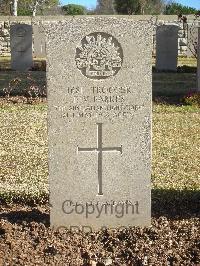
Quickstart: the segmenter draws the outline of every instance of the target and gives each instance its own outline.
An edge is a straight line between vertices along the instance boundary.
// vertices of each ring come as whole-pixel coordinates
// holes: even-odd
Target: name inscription
[[[63,99],[64,103],[60,106],[54,106],[63,118],[67,118],[71,120],[79,118],[116,118],[131,118],[135,115],[137,111],[144,107],[144,103],[134,103],[130,102],[130,97],[132,100],[132,96],[134,92],[132,88],[128,86],[115,86],[111,87],[99,86],[94,86],[89,88],[75,87],[66,87],[66,95],[64,96],[67,100]]]

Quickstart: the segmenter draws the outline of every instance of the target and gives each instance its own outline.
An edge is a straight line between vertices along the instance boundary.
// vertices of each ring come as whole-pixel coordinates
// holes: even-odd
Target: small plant
[[[3,89],[3,91],[6,97],[8,98],[10,97],[12,92],[17,88],[21,81],[21,79],[17,77],[13,79],[9,82],[8,87]]]
[[[200,90],[199,92],[195,90],[191,90],[182,100],[184,104],[193,106],[197,106],[200,107]]]
[[[35,80],[33,78],[30,73],[29,73],[27,77],[27,79],[29,82],[29,86],[27,86],[25,94],[29,96],[28,97],[32,99],[33,98],[47,97],[46,96],[46,86],[42,86],[42,87],[37,85]]]
[[[32,77],[31,73],[28,73],[25,78],[22,78],[16,77],[9,81],[8,87],[7,87],[3,89],[4,97],[9,101],[15,103],[23,102],[26,103],[32,103],[36,102],[41,101],[46,98],[46,85],[38,85],[38,82]]]

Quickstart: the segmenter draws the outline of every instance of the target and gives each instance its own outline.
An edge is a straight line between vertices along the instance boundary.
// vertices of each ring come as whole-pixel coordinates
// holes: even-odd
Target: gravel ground
[[[0,265],[57,265],[61,266],[68,265],[96,266],[111,265],[154,265],[159,266],[170,265],[184,265],[189,266],[196,265],[200,265],[200,246],[198,230],[200,227],[200,223],[196,213],[192,213],[184,217],[176,216],[172,217],[160,216],[157,210],[153,215],[151,227],[142,228],[134,227],[131,228],[96,232],[91,233],[75,232],[67,230],[52,230],[49,226],[49,209],[48,205],[38,206],[28,206],[16,204],[10,205],[2,205],[0,209]]]

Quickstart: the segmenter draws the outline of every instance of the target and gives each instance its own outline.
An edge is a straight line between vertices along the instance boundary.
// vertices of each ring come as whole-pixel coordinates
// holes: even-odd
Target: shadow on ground
[[[42,223],[46,226],[48,227],[50,224],[49,213],[47,213],[43,210],[40,209],[42,208],[37,208],[21,210],[9,210],[8,206],[7,206],[4,211],[0,213],[0,219],[4,219],[11,223],[12,224],[23,224],[24,222],[31,223],[31,222]],[[24,208],[25,207],[21,208],[24,209]]]
[[[175,220],[180,219],[188,219],[196,217],[200,217],[200,208],[199,204],[200,200],[200,191],[182,190],[184,191],[153,189],[152,192],[152,218],[158,218],[163,215],[169,219]],[[22,224],[25,222],[29,223],[32,222],[43,223],[47,228],[50,224],[49,210],[49,206],[46,205],[42,207],[39,206],[35,207],[31,206],[31,204],[21,203],[19,207],[14,201],[13,204],[6,205],[5,203],[1,206],[0,211],[0,219],[4,219],[13,224]]]
[[[158,73],[154,72],[153,75],[152,85],[153,97],[154,102],[159,103],[163,103],[176,105],[180,105],[183,97],[189,93],[190,91],[195,89],[197,85],[196,82],[196,73],[164,73],[162,72]],[[0,76],[0,97],[6,96],[5,91],[9,91],[11,96],[25,96],[25,95],[32,85],[39,87],[45,86],[46,82],[46,71],[30,71],[26,72],[6,71],[1,71]],[[16,80],[20,80],[20,82],[15,82]]]
[[[184,190],[180,191],[171,189],[170,190],[154,189],[152,191],[152,216],[154,217],[165,216],[169,218],[182,218],[184,219],[194,217],[199,217],[200,215],[200,190]]]
[[[188,95],[190,92],[195,90],[197,86],[197,82],[196,73],[153,73],[153,80],[152,87],[153,97],[153,101],[157,103],[161,103],[173,105],[178,105],[182,104],[182,100],[184,96]]]

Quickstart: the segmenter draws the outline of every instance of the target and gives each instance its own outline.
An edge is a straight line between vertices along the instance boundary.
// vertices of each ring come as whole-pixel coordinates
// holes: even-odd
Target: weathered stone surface
[[[198,84],[197,85],[198,91],[200,91],[200,25],[198,28],[198,39],[197,54],[197,80]]]
[[[34,56],[37,57],[42,58],[46,56],[46,49],[45,38],[45,34],[43,26],[40,24],[35,24],[37,25],[33,25],[33,29],[34,43]]]
[[[11,38],[10,42],[11,48],[11,67],[13,70],[26,71],[31,68],[33,63],[32,58],[32,26],[24,24],[14,24],[16,25],[11,25],[10,32]]]
[[[62,17],[60,16],[45,16],[27,17],[24,16],[20,17],[21,16],[15,17],[1,16],[0,19],[0,36],[2,36],[2,29],[5,29],[4,28],[8,30],[8,37],[7,35],[3,41],[7,44],[4,46],[9,47],[10,45],[10,40],[7,40],[6,38],[10,39],[10,34],[9,32],[10,24],[16,23],[33,24],[31,25],[43,23],[43,21],[51,21],[53,20],[58,21],[62,19]],[[183,23],[179,21],[177,21],[177,16],[171,15],[161,15],[157,17],[156,16],[157,21],[157,25],[170,24],[174,23],[180,27],[179,32],[178,34],[179,38],[187,38],[187,34],[185,34],[185,30],[183,28]],[[136,20],[148,20],[152,19],[152,16],[148,15],[135,15],[130,17]],[[186,55],[186,51],[185,46],[187,49],[187,44],[186,44],[183,49],[183,44],[179,46],[179,55]],[[6,56],[10,56],[8,49],[4,50],[0,50],[0,55]],[[194,15],[190,16],[190,14],[187,18],[188,24],[192,24],[194,21]],[[2,45],[0,41],[0,46]],[[154,45],[155,47],[155,42]]]
[[[176,71],[177,69],[178,48],[178,31],[179,27],[175,25],[163,25],[157,27],[156,38],[156,69],[159,70],[165,70]]]
[[[196,55],[196,51],[198,39],[198,27],[195,23],[195,25],[188,25],[187,30],[187,41],[188,39],[187,46],[187,57],[195,57]]]
[[[104,226],[113,227],[139,225],[150,225],[151,207],[150,197],[151,151],[151,74],[152,30],[148,22],[136,21],[129,18],[107,17],[83,17],[71,18],[58,23],[46,24],[47,44],[47,61],[48,71],[47,76],[49,113],[48,117],[49,133],[49,169],[50,181],[51,225],[56,227],[61,226],[82,228],[87,225],[93,229],[99,229]]]

